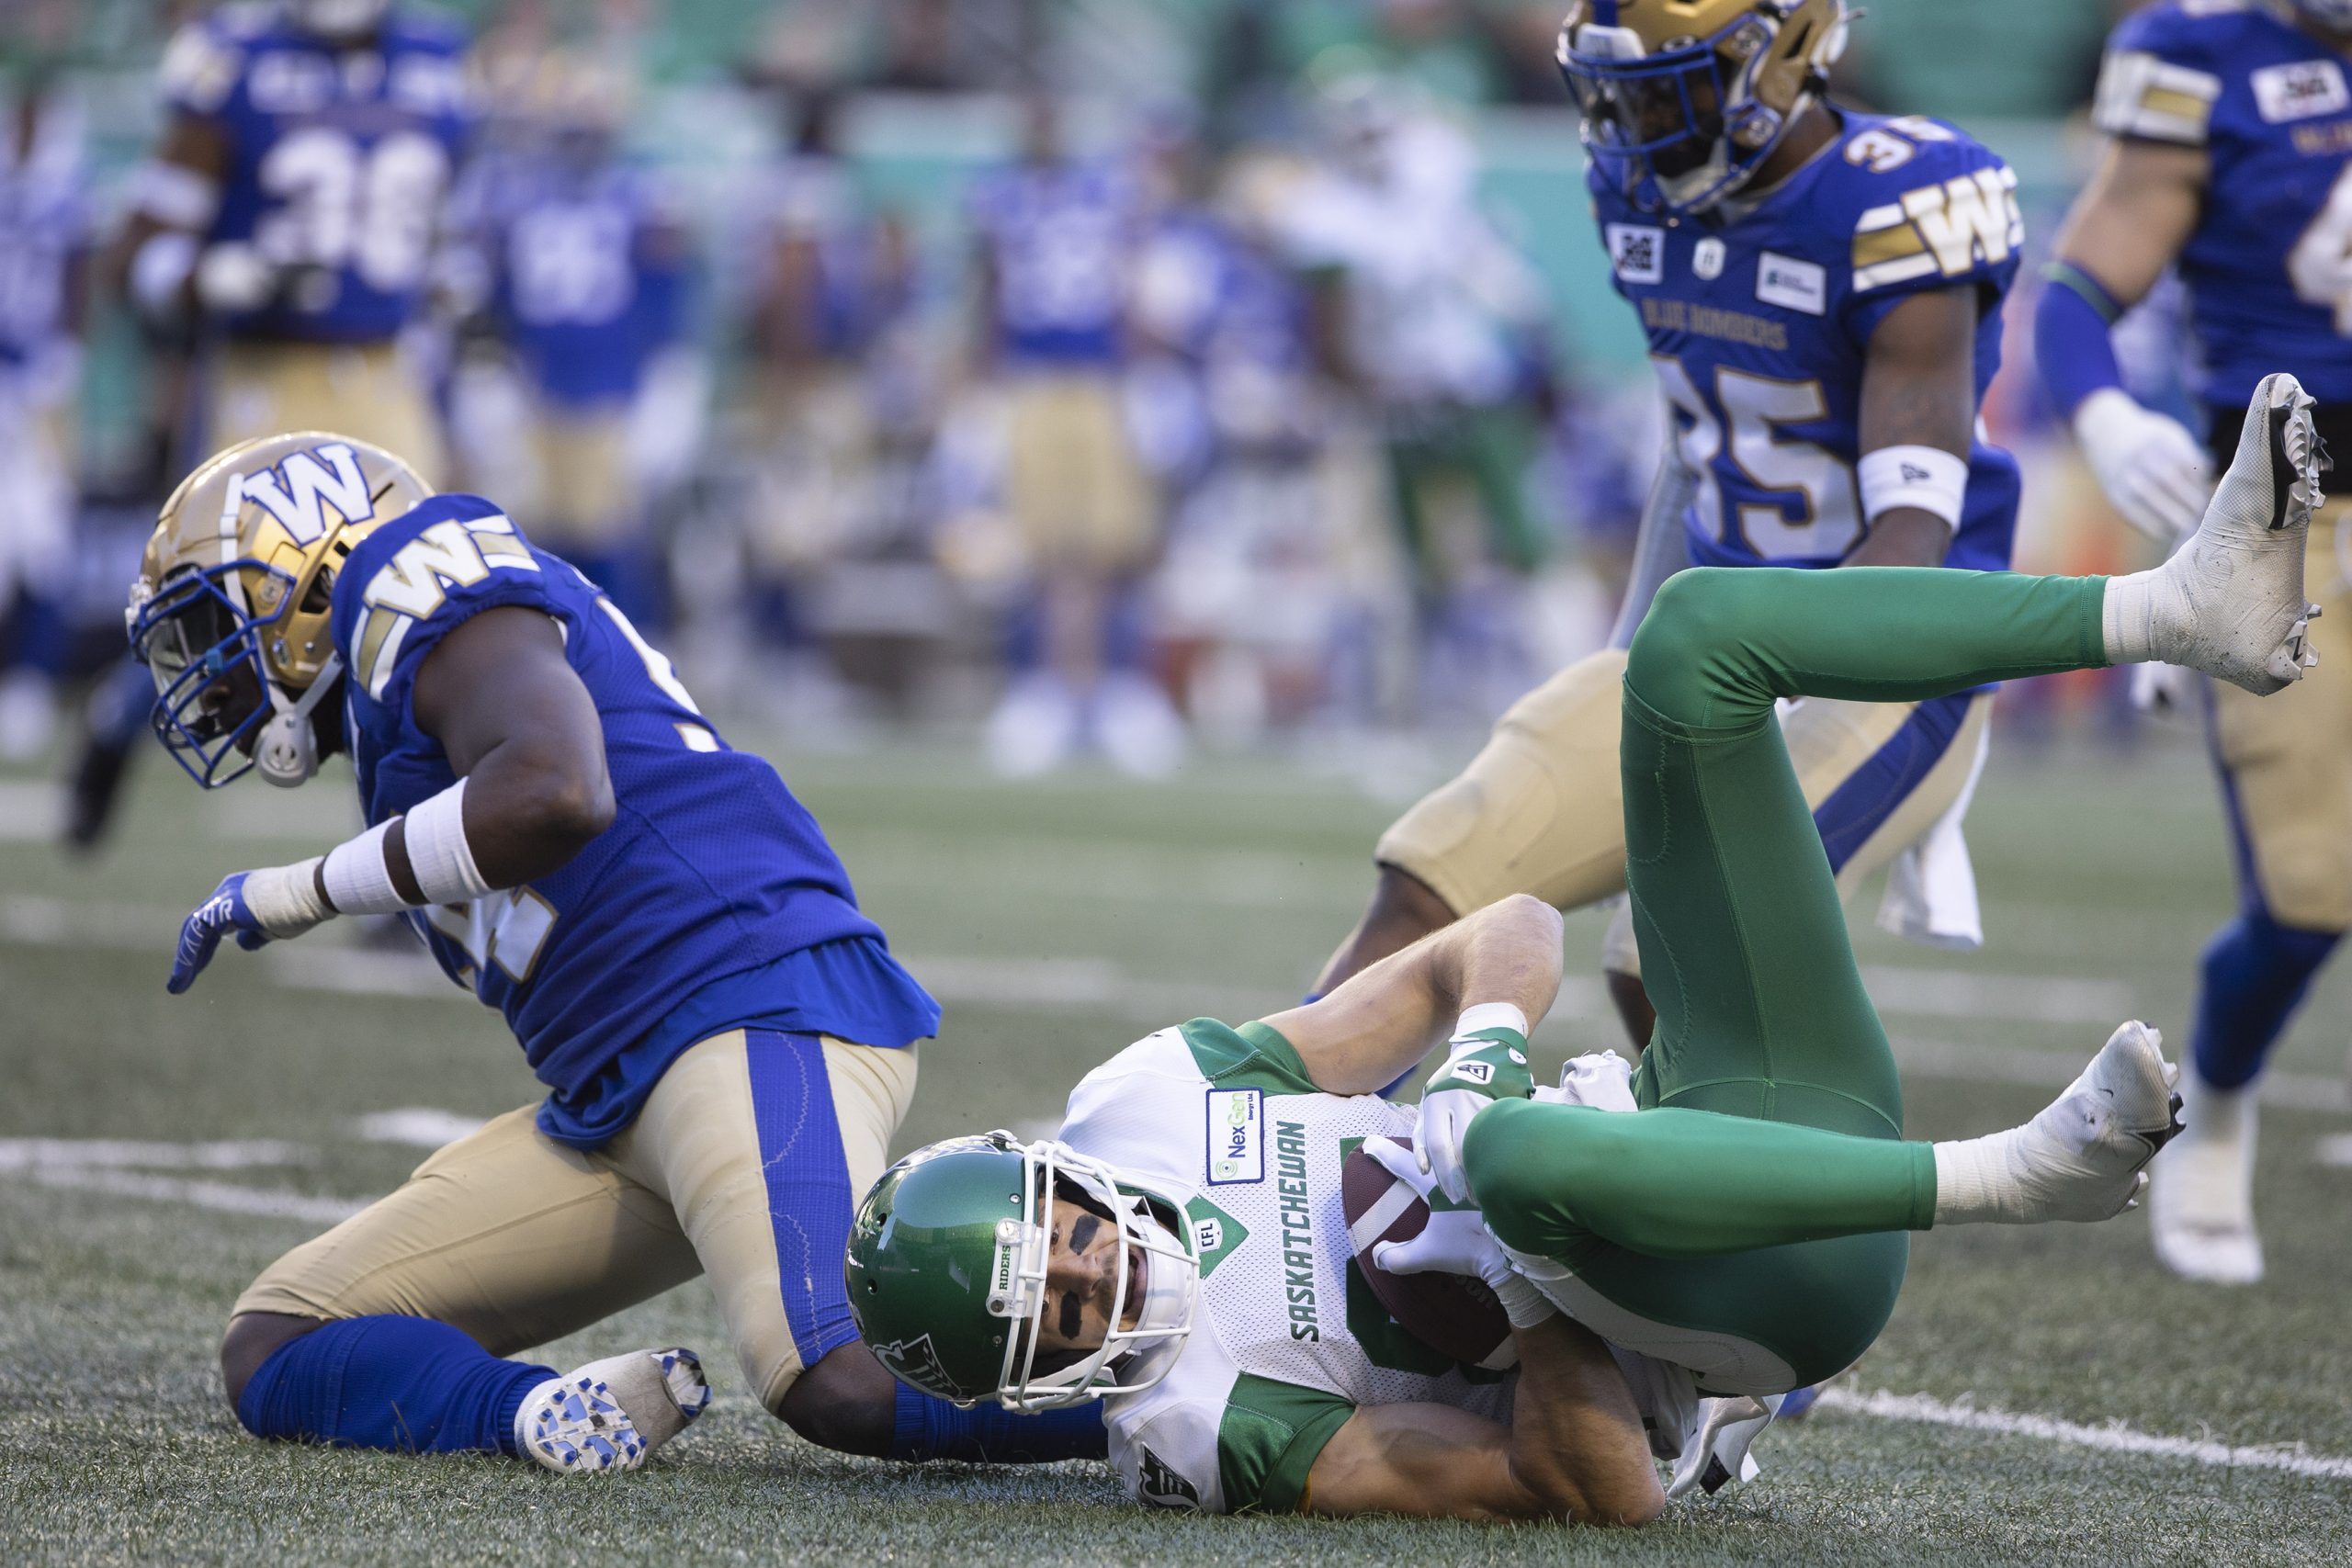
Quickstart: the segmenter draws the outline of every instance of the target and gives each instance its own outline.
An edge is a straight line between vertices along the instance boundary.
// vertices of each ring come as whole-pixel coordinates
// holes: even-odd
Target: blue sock
[[[2257,1076],[2269,1051],[2307,991],[2311,978],[2336,945],[2342,933],[2285,927],[2258,910],[2249,910],[2217,933],[2205,951],[2193,1046],[2195,1071],[2205,1083],[2222,1090],[2241,1088]]]
[[[1016,1415],[988,1402],[966,1410],[899,1383],[896,1388],[894,1431],[888,1457],[902,1461],[949,1460],[999,1463],[1038,1463],[1072,1459],[1102,1459],[1108,1454],[1100,1401],[1035,1416]]]
[[[496,1358],[455,1326],[428,1319],[377,1314],[332,1322],[280,1346],[254,1373],[238,1400],[238,1419],[257,1438],[321,1440],[337,1446],[413,1452],[517,1451],[513,1432],[516,1414],[530,1390],[557,1373],[550,1368]]]

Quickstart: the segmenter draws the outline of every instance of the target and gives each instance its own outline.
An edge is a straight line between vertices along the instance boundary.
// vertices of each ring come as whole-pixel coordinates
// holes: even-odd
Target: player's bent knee
[[[282,1346],[322,1325],[324,1320],[277,1313],[243,1313],[232,1316],[220,1346],[220,1358],[227,1402],[233,1412],[238,1408],[246,1384],[266,1361]]]
[[[1562,1161],[1577,1162],[1582,1140],[1575,1108],[1542,1105],[1531,1100],[1504,1100],[1488,1107],[1472,1122],[1464,1143],[1464,1168],[1473,1196],[1493,1233],[1508,1246],[1525,1251],[1543,1251],[1548,1229],[1544,1217],[1556,1209],[1556,1199],[1568,1189],[1570,1173]]]
[[[1703,717],[1704,683],[1700,677],[1711,655],[1724,646],[1724,623],[1731,618],[1741,590],[1738,570],[1720,568],[1692,568],[1674,574],[1661,588],[1637,630],[1627,654],[1625,683],[1645,704],[1668,717]]]

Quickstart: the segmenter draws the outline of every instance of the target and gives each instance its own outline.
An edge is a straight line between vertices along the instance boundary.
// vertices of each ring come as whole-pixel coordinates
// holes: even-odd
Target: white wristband
[[[1499,1028],[1509,1030],[1524,1039],[1530,1032],[1527,1019],[1522,1010],[1509,1002],[1487,1002],[1475,1005],[1464,1010],[1457,1021],[1453,1038],[1457,1041],[1479,1032]]]
[[[328,896],[336,911],[345,915],[398,913],[414,907],[399,894],[391,880],[383,843],[391,825],[389,819],[330,851],[324,860],[323,878]]]
[[[418,804],[405,815],[404,840],[418,886],[429,904],[466,904],[493,890],[480,872],[465,835],[462,807],[467,781],[460,779],[457,784]]]
[[[192,235],[175,231],[164,231],[151,237],[133,254],[127,280],[131,297],[152,317],[167,318],[180,308],[182,292],[195,265],[198,244]]]
[[[1856,468],[1865,519],[1873,521],[1885,513],[1901,507],[1925,511],[1957,529],[1962,513],[1968,472],[1967,460],[1940,449],[1917,445],[1884,447],[1864,454]]]

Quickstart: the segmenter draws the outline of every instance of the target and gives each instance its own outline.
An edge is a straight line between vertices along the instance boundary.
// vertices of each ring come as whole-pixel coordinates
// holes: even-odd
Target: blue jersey
[[[397,6],[387,14],[371,46],[334,48],[297,28],[273,6],[231,5],[181,30],[165,57],[162,82],[171,108],[212,125],[229,144],[229,167],[207,241],[246,243],[288,273],[279,299],[222,323],[231,333],[328,342],[379,342],[394,335],[423,299],[445,199],[468,125],[462,33],[437,18]]]
[[[993,258],[996,279],[995,326],[999,350],[1010,365],[1109,367],[1119,361],[1133,254],[1141,237],[1141,213],[1132,184],[1109,164],[1071,163],[1047,166],[1020,165],[986,176],[975,189],[968,207],[970,220]]]
[[[367,821],[380,824],[456,782],[446,753],[415,722],[411,699],[417,671],[443,637],[475,613],[520,604],[555,619],[565,636],[565,656],[597,707],[616,807],[614,824],[554,874],[461,906],[430,908],[409,917],[443,970],[504,1015],[537,1077],[552,1089],[539,1120],[550,1135],[582,1147],[602,1143],[630,1122],[673,1058],[699,1040],[739,1025],[830,1034],[877,1046],[899,1047],[935,1032],[938,1007],[890,957],[879,929],[858,910],[847,875],[814,820],[764,760],[729,748],[662,657],[574,568],[529,546],[507,519],[480,497],[445,494],[376,529],[352,551],[333,587],[332,637],[345,667],[346,732]]]
[[[581,169],[558,163],[530,166],[502,186],[498,210],[491,215],[495,302],[508,341],[542,399],[573,408],[628,400],[636,394],[651,356],[676,336],[684,282],[683,259],[668,243],[669,230],[643,180],[633,171],[614,164]]]
[[[2352,401],[2352,101],[2343,55],[2260,6],[2231,0],[2167,0],[2128,17],[2112,34],[2094,111],[2100,129],[2114,136],[2205,149],[2211,161],[2200,214],[2177,264],[2189,294],[2191,325],[2203,364],[2199,392],[2210,406],[2241,410],[2264,374],[2290,370],[2324,406]]]
[[[1668,221],[1632,208],[1603,176],[1588,176],[1618,291],[1637,308],[1671,412],[1680,457],[1698,483],[1685,520],[1693,563],[1829,567],[1846,556],[1865,533],[1856,475],[1861,386],[1868,344],[1878,322],[1909,293],[1973,283],[1982,300],[1973,366],[1979,401],[1999,365],[2001,306],[2018,268],[2022,231],[2012,172],[1990,152],[1942,121],[1842,112],[1841,134],[1806,165],[1726,222]],[[2001,570],[2009,563],[2020,478],[2014,458],[1981,437],[1973,443],[1963,513],[1946,560],[1953,567]]]

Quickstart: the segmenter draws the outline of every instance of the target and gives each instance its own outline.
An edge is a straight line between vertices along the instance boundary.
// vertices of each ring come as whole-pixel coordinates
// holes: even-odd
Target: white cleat
[[[2028,1123],[2006,1135],[2005,1163],[2013,1184],[2000,1218],[2014,1223],[2104,1220],[2134,1206],[2148,1179],[2143,1168],[2181,1128],[2175,1115],[2182,1102],[2173,1091],[2179,1069],[2162,1057],[2160,1032],[2135,1020],[2123,1024],[2065,1091]]]
[[[639,1469],[653,1451],[689,1425],[707,1405],[711,1394],[697,1356],[690,1350],[673,1348],[632,1352],[594,1362],[571,1373],[547,1381],[526,1395],[516,1416],[515,1433],[520,1450],[547,1469],[566,1473]]]
[[[2319,478],[2331,464],[2312,422],[2315,403],[2291,375],[2278,372],[2264,378],[2254,395],[2233,458],[2197,528],[2165,564],[2150,574],[2145,605],[2152,649],[2163,661],[2196,669],[2261,695],[2280,690],[2318,662],[2306,642],[2307,622],[2320,612],[2305,599],[2303,574],[2309,520],[2323,499]]]
[[[2172,1273],[2188,1280],[2222,1284],[2246,1284],[2258,1281],[2264,1274],[2264,1253],[2253,1218],[2252,1191],[2256,1125],[2256,1094],[2252,1085],[2222,1091],[2203,1083],[2192,1070],[2184,1081],[2186,1130],[2154,1165],[2149,1201],[2152,1239],[2158,1261]]]

